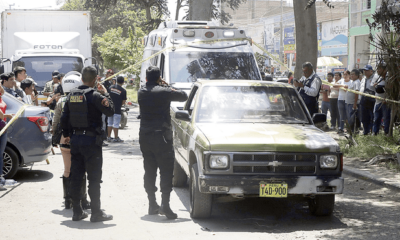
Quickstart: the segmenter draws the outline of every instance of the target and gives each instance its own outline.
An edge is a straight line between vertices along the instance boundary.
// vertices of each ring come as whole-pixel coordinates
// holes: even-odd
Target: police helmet
[[[83,84],[82,83],[82,82],[80,74],[66,74],[62,81],[62,87],[65,94],[69,93],[72,89],[77,87]]]

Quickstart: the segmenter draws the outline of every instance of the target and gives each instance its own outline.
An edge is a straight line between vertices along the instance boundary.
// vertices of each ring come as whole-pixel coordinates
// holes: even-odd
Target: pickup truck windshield
[[[197,122],[215,122],[256,123],[285,124],[309,124],[310,122],[301,106],[300,101],[294,89],[283,87],[251,86],[211,86],[209,87],[204,87],[200,95],[197,114]]]
[[[170,59],[170,83],[183,82],[195,82],[199,78],[204,78],[212,80],[217,79],[234,79],[257,80],[261,79],[253,54],[249,52],[171,52],[169,57]]]
[[[38,85],[36,89],[40,90],[44,87],[46,82],[52,79],[52,72],[55,70],[65,74],[71,71],[76,71],[81,72],[83,65],[82,59],[77,57],[47,56],[40,57],[23,57],[18,60],[13,62],[13,68],[17,66],[21,66],[25,68],[29,77],[30,75]]]

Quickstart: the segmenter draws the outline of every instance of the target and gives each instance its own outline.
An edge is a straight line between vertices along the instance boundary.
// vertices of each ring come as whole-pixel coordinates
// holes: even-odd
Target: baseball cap
[[[361,70],[373,70],[372,66],[370,65],[365,65],[365,67]]]
[[[52,73],[52,76],[55,77],[60,74],[58,70],[54,70]]]
[[[109,73],[114,74],[114,73],[112,69],[108,69],[106,72],[107,75]]]

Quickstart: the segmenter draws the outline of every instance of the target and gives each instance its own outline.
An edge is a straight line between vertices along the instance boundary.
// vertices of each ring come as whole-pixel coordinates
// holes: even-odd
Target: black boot
[[[113,219],[113,216],[111,215],[106,214],[106,213],[101,210],[99,212],[93,213],[91,215],[90,221],[93,222],[97,222],[108,221]]]
[[[75,200],[77,201],[73,201],[73,215],[72,220],[75,221],[79,221],[88,217],[88,214],[84,211],[83,210],[81,205],[81,201],[79,200]]]
[[[159,214],[164,215],[169,219],[176,219],[178,217],[170,208],[169,202],[170,200],[170,196],[169,192],[168,194],[163,193],[162,196],[162,202],[161,206],[159,210]]]
[[[63,181],[63,188],[64,196],[65,202],[64,200],[65,208],[66,209],[71,209],[72,205],[72,202],[70,194],[70,178],[64,177],[64,176],[62,177]]]
[[[82,183],[80,194],[81,198],[81,205],[83,209],[83,210],[90,209],[90,203],[87,199],[87,185],[86,176],[85,174]]]
[[[148,193],[149,204],[148,215],[155,215],[159,213],[159,208],[161,207],[157,204],[156,200],[155,193],[150,193],[150,194]]]

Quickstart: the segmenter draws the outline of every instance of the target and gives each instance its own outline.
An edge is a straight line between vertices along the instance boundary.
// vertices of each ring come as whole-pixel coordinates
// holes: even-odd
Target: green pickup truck
[[[259,197],[274,198],[285,198],[295,196],[305,197],[308,201],[311,214],[319,216],[331,214],[334,208],[335,195],[343,192],[344,181],[342,177],[343,156],[336,141],[313,124],[326,122],[326,114],[317,114],[310,116],[301,97],[292,86],[284,83],[238,80],[215,80],[209,81],[205,80],[194,83],[187,101],[183,107],[171,106],[171,112],[174,135],[175,160],[173,184],[177,187],[185,186],[189,176],[190,200],[190,213],[192,218],[207,218],[211,216],[212,205],[215,198],[228,195],[234,198]]]

